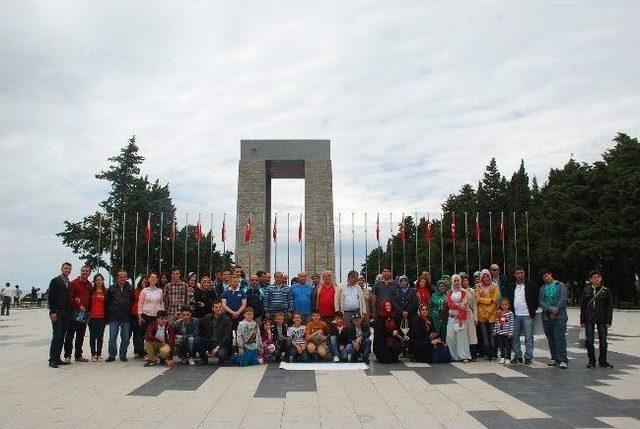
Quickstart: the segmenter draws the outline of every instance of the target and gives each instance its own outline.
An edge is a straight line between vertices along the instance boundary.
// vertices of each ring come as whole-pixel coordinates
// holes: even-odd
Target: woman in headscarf
[[[493,328],[498,315],[498,310],[499,290],[497,285],[492,282],[492,278],[489,270],[483,269],[480,274],[480,283],[476,290],[476,297],[478,312],[478,322],[482,339],[483,350],[486,360],[490,361],[493,356],[495,343],[493,335]]]
[[[430,281],[430,277],[423,274],[416,282],[416,292],[419,304],[423,304],[428,306],[430,297],[432,291]]]
[[[439,335],[435,332],[431,318],[429,315],[428,305],[424,304],[420,304],[417,314],[412,318],[410,328],[408,335],[410,343],[410,348],[412,352],[413,361],[420,362],[432,363],[433,359],[433,342],[440,340]]]
[[[468,293],[468,305],[467,328],[467,333],[469,340],[470,353],[472,361],[477,357],[477,350],[478,338],[476,330],[477,326],[477,305],[475,297],[475,289],[471,287],[468,275],[465,273],[461,273],[460,275],[462,282],[462,288]]]
[[[468,293],[462,287],[461,277],[455,273],[451,278],[452,282],[452,289],[446,293],[446,301],[449,312],[446,341],[451,354],[452,360],[468,363],[471,358],[469,348],[469,340],[467,332],[468,304]]]
[[[379,363],[391,363],[398,362],[398,357],[404,346],[403,345],[402,335],[399,331],[396,320],[396,315],[392,304],[388,299],[382,303],[376,319],[372,324],[374,330],[373,351]]]
[[[428,309],[434,325],[434,330],[444,339],[446,336],[447,317],[448,312],[445,304],[446,299],[445,295],[446,289],[446,285],[441,279],[436,283],[436,288],[430,298]]]

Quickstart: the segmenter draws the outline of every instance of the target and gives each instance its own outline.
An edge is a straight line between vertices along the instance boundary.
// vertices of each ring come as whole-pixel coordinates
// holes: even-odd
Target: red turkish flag
[[[425,231],[425,236],[426,240],[430,242],[433,238],[433,234],[432,223],[428,217]]]
[[[476,242],[480,242],[481,233],[480,230],[480,226],[479,215],[477,211],[476,215],[475,226],[475,234]]]
[[[168,240],[171,242],[169,243],[173,243],[175,239],[176,229],[176,218],[174,217],[172,221],[171,230],[170,228]]]
[[[201,219],[198,219],[195,231],[195,235],[197,242],[200,242],[202,240],[203,236],[200,220]]]
[[[501,212],[501,217],[499,230],[498,235],[498,239],[500,242],[504,242],[505,236],[504,217],[504,212]]]
[[[399,225],[399,236],[401,241],[404,242],[405,240],[405,227],[404,216],[403,216],[400,224]]]
[[[245,230],[245,243],[247,243],[251,241],[252,239],[252,223],[250,215],[247,220],[247,222]]]
[[[145,227],[145,239],[147,243],[150,243],[151,239],[151,230],[150,217],[150,213]]]
[[[300,217],[298,229],[298,242],[302,242],[303,231],[302,220],[302,215],[301,213]]]
[[[456,240],[456,226],[455,213],[452,213],[451,228],[450,232],[450,236],[451,240],[455,242]]]

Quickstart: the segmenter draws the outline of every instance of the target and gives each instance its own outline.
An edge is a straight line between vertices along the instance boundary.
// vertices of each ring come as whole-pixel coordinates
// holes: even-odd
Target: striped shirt
[[[505,313],[501,312],[500,313],[494,325],[494,334],[512,337],[514,334],[514,316],[513,312],[509,311]]]
[[[266,290],[264,304],[265,311],[270,313],[277,312],[289,312],[293,311],[293,299],[291,289],[291,287],[285,284],[280,285],[272,284]]]
[[[173,315],[178,312],[179,312],[182,306],[188,305],[188,290],[187,284],[183,282],[180,282],[175,284],[171,283],[167,284],[163,290],[164,308],[169,315]]]

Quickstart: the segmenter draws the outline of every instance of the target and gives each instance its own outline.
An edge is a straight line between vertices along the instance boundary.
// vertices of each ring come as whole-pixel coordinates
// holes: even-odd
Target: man
[[[69,363],[62,361],[60,357],[62,350],[66,331],[69,321],[69,290],[70,284],[68,276],[71,272],[72,266],[69,262],[64,262],[61,267],[61,274],[50,281],[49,288],[49,296],[48,300],[49,306],[49,315],[52,325],[52,337],[49,354],[49,367],[53,368],[57,368],[61,365],[68,365]]]
[[[589,273],[590,285],[585,288],[582,294],[581,303],[580,323],[586,332],[586,343],[589,361],[586,368],[595,368],[595,350],[594,343],[595,329],[597,326],[599,342],[599,353],[598,362],[600,367],[605,368],[614,368],[607,360],[607,336],[608,330],[611,326],[613,313],[613,295],[609,289],[602,285],[602,275],[599,270],[594,270]]]
[[[225,290],[222,296],[222,305],[229,318],[233,321],[233,328],[235,329],[241,320],[243,312],[247,305],[247,300],[244,293],[239,286],[239,277],[234,273],[229,276],[229,288]]]
[[[500,297],[505,296],[507,283],[506,279],[500,275],[500,270],[499,265],[495,264],[490,264],[490,273],[492,278],[492,282],[498,285],[500,293]]]
[[[283,312],[288,321],[290,318],[290,314],[293,310],[293,299],[291,289],[291,287],[285,283],[283,272],[277,271],[274,275],[274,284],[268,287],[265,294],[265,312],[271,315],[275,315],[276,312]]]
[[[11,307],[12,291],[9,283],[7,282],[2,290],[0,294],[2,301],[0,313],[2,315],[9,315],[10,307]]]
[[[187,306],[189,304],[188,299],[188,285],[181,280],[181,271],[179,267],[174,267],[171,272],[171,282],[167,284],[163,290],[164,307],[169,316],[170,320],[176,320],[180,315],[180,310],[183,306]]]
[[[244,291],[248,286],[248,282],[246,278],[245,272],[243,270],[242,266],[238,265],[234,265],[234,273],[238,276],[240,288]]]
[[[362,315],[366,318],[368,311],[363,290],[358,284],[358,272],[354,270],[348,272],[346,284],[341,287],[340,301],[339,304],[340,310],[343,314],[344,320],[347,325],[350,325],[352,320],[355,315]]]
[[[542,309],[542,319],[544,332],[547,339],[552,360],[548,362],[548,366],[554,366],[558,365],[561,369],[566,369],[568,364],[566,348],[566,327],[568,318],[566,309],[567,305],[567,290],[564,284],[554,279],[550,269],[543,269],[542,274],[543,284],[539,293],[539,304]]]
[[[383,267],[381,273],[381,280],[376,282],[373,287],[372,300],[374,304],[372,319],[376,317],[382,303],[387,300],[392,303],[393,308],[397,307],[395,300],[397,284],[392,278],[391,270],[387,267]]]
[[[13,293],[14,307],[19,307],[20,303],[20,299],[22,294],[22,292],[19,286],[20,285],[16,285],[14,290]]]
[[[516,266],[514,270],[514,277],[515,281],[507,286],[506,291],[506,296],[512,304],[512,308],[514,315],[514,330],[513,345],[514,357],[511,361],[512,364],[523,363],[523,358],[520,340],[520,336],[524,334],[525,342],[524,365],[532,365],[534,347],[533,324],[538,306],[538,298],[539,292],[538,287],[526,280],[525,271],[522,266]]]
[[[229,288],[230,284],[231,272],[228,270],[226,270],[222,272],[222,281],[221,283],[223,292],[227,290]]]
[[[168,315],[166,311],[162,310],[157,312],[157,318],[149,326],[145,334],[144,344],[147,355],[147,360],[144,365],[146,367],[157,365],[159,359],[164,361],[169,368],[173,366],[173,355],[175,343],[175,331],[172,325],[168,320]]]
[[[190,307],[186,306],[181,309],[181,317],[174,323],[175,341],[175,352],[181,359],[183,364],[195,365],[196,344],[199,336],[199,324],[198,320],[192,317]]]
[[[369,357],[371,349],[371,332],[368,324],[364,323],[359,313],[352,318],[352,324],[349,328],[348,334],[354,351],[353,361],[357,363],[357,358],[360,356],[365,364],[369,364]]]
[[[117,274],[116,283],[110,287],[107,292],[106,303],[106,316],[109,326],[109,333],[108,356],[105,362],[114,362],[118,350],[121,362],[128,362],[126,356],[130,338],[131,326],[131,310],[134,300],[134,292],[133,288],[127,281],[127,272],[121,269]],[[120,334],[120,345],[119,350],[116,348],[118,333]]]
[[[76,362],[87,362],[90,360],[82,356],[82,351],[89,313],[91,282],[88,280],[91,272],[91,267],[86,265],[81,268],[80,276],[70,282],[70,289],[71,319],[65,335],[64,350],[64,354],[65,362],[71,362],[71,356],[73,349],[75,334],[75,353],[74,357]]]
[[[201,363],[206,365],[208,362],[208,356],[207,352],[210,351],[212,355],[218,358],[218,363],[223,364],[227,359],[231,357],[232,335],[232,322],[224,312],[223,304],[218,300],[214,301],[212,309],[213,313],[205,316],[202,320],[200,328],[201,336],[197,342],[197,346],[201,359]]]
[[[301,314],[304,322],[306,322],[310,317],[312,309],[312,298],[313,288],[312,284],[308,282],[308,277],[306,272],[302,271],[297,275],[297,282],[294,283],[291,288],[291,292],[293,301],[293,310]]]
[[[203,276],[201,279],[201,287],[194,290],[194,314],[196,318],[201,318],[208,314],[211,314],[213,301],[217,299],[216,292],[213,290],[211,278],[207,276]]]
[[[252,307],[254,311],[254,320],[260,325],[261,322],[264,315],[264,298],[265,292],[263,288],[261,288],[260,283],[259,276],[255,274],[249,277],[248,287],[244,289],[247,305],[248,307]]]
[[[333,273],[328,270],[322,271],[320,285],[315,289],[313,303],[314,301],[313,308],[318,311],[322,320],[329,326],[333,320],[333,317],[336,312],[340,310],[340,305],[342,301],[341,290],[338,286],[334,284],[333,277]]]

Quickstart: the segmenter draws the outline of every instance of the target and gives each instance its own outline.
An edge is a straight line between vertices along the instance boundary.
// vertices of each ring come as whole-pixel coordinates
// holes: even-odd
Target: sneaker
[[[563,369],[567,369],[567,364],[566,362],[562,362],[559,364],[559,368]]]
[[[107,362],[113,362],[115,361],[115,357],[111,356],[108,356],[106,360],[104,361]]]
[[[91,362],[97,362],[97,356],[95,355],[93,355],[91,359]]]
[[[51,368],[59,368],[59,364],[56,362],[49,362],[48,365]]]
[[[558,363],[554,360],[550,360],[547,364],[549,366],[556,366],[557,364]]]
[[[188,360],[188,364],[191,366],[194,366],[195,364],[195,360],[193,358],[189,358]]]
[[[149,360],[145,362],[144,367],[149,367],[157,365],[157,363],[158,362]]]
[[[56,362],[57,365],[61,365],[65,366],[67,365],[71,365],[71,364],[70,360],[68,363],[66,360],[60,360]]]
[[[524,363],[524,364],[528,366],[532,365],[532,359],[525,358]]]
[[[120,357],[120,360],[123,362],[128,362],[128,360],[126,356],[122,356],[124,357]]]
[[[615,368],[611,364],[607,362],[604,362],[599,364],[599,366],[602,368],[606,368],[610,369]]]
[[[89,359],[85,358],[81,356],[82,357],[75,358],[75,361],[78,362],[89,362]]]
[[[340,359],[337,355],[333,357],[333,361],[336,362],[340,362]]]
[[[589,362],[586,367],[587,368],[594,368],[596,366],[595,362]]]
[[[71,364],[71,358],[69,357],[65,357],[64,359],[64,363],[67,364]]]

